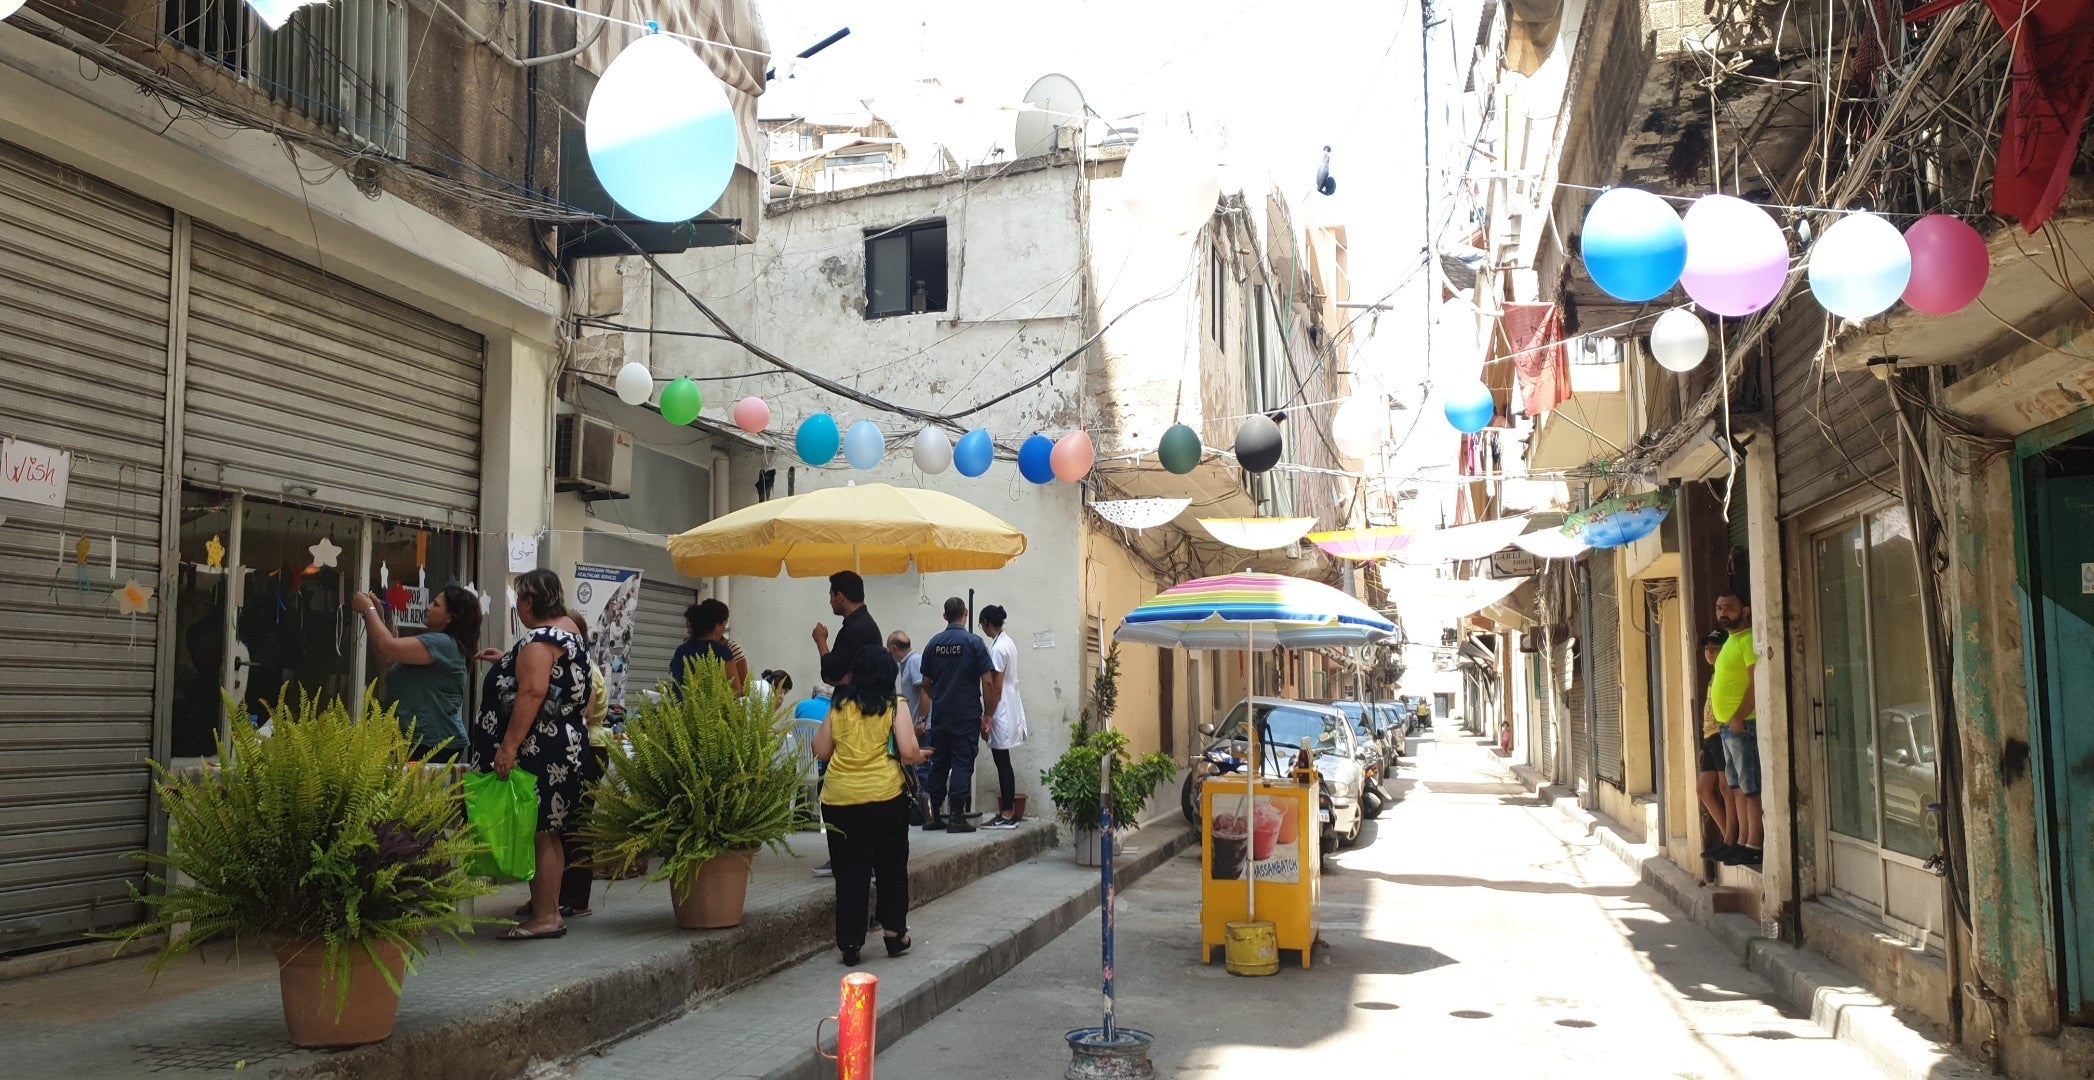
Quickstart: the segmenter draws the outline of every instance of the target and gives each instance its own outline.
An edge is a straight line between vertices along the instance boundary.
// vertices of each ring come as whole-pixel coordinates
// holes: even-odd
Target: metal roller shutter
[[[1611,555],[1595,562],[1591,571],[1592,599],[1593,725],[1597,772],[1600,778],[1619,787],[1624,783],[1624,760],[1621,712],[1622,697],[1617,584]]]
[[[1555,736],[1553,711],[1551,705],[1555,696],[1555,682],[1550,661],[1554,651],[1545,643],[1540,650],[1531,657],[1532,672],[1531,703],[1538,732],[1539,767],[1545,776],[1553,778],[1555,774]]]
[[[214,487],[404,520],[474,528],[479,494],[483,341],[478,335],[233,237],[198,227],[193,249],[184,425],[184,476]]]
[[[683,612],[699,598],[694,589],[643,577],[632,642],[628,682],[629,690],[650,688],[667,677],[671,656],[688,635]]]
[[[1571,680],[1565,699],[1563,713],[1569,733],[1571,774],[1570,783],[1575,790],[1585,791],[1589,786],[1591,751],[1590,720],[1585,693],[1590,677],[1587,668],[1591,661],[1591,641],[1579,638],[1575,643],[1575,656],[1571,655],[1573,650],[1567,645],[1565,658]]]
[[[8,662],[0,667],[0,953],[66,941],[88,930],[136,921],[139,911],[128,899],[144,870],[125,854],[147,846],[157,655],[155,618],[120,616],[110,599],[113,586],[130,577],[152,585],[160,575],[173,224],[170,212],[19,149],[0,144],[0,433],[74,453],[65,508],[11,501],[0,504],[0,639],[7,642]],[[91,546],[85,591],[79,588],[73,548],[83,534]],[[110,581],[111,536],[116,540],[117,581]]]

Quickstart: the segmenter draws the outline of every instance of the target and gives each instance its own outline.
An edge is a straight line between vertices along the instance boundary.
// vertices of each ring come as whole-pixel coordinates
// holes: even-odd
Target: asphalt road
[[[1306,972],[1289,960],[1275,977],[1241,978],[1198,962],[1198,854],[1190,851],[1119,897],[1117,946],[1120,1021],[1153,1033],[1159,1078],[1273,1080],[1308,1067],[1318,1076],[1641,1077],[1880,1077],[1860,1053],[1771,1004],[1771,989],[1704,931],[1670,912],[1615,859],[1526,793],[1492,754],[1458,733],[1443,732],[1415,743],[1395,803],[1324,876],[1323,935],[1329,944]],[[1098,921],[1095,914],[990,986],[878,1055],[877,1073],[888,1077],[1047,1080],[1061,1075],[1069,1060],[1063,1031],[1100,1022]]]

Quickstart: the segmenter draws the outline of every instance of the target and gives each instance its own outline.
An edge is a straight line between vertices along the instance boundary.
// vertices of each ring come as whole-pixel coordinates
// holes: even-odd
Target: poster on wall
[[[1302,800],[1291,794],[1277,797],[1260,796],[1253,811],[1246,795],[1214,795],[1209,857],[1210,877],[1215,880],[1240,880],[1250,871],[1261,881],[1296,883],[1302,880],[1305,841],[1311,830],[1304,829],[1300,820]]]
[[[622,709],[625,704],[626,678],[637,611],[642,573],[639,569],[585,564],[576,565],[573,608],[587,620],[590,633],[590,659],[603,672],[608,705],[614,709]]]

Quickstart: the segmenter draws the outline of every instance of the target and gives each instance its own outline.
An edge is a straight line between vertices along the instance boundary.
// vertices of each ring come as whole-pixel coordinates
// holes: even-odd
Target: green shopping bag
[[[506,781],[490,771],[471,771],[463,779],[467,819],[489,850],[471,857],[465,868],[469,874],[501,880],[529,880],[535,873],[535,835],[537,831],[538,805],[537,777],[521,768],[512,768]]]

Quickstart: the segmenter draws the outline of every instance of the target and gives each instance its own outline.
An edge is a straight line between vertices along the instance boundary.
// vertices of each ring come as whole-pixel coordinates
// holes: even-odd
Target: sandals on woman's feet
[[[884,936],[883,941],[889,958],[899,957],[907,953],[913,944],[908,934],[904,933],[900,935]]]
[[[564,919],[587,917],[593,913],[593,909],[587,908],[574,908],[562,904],[559,908],[559,914]],[[534,909],[532,903],[526,902],[513,913],[512,918],[522,922],[532,918]]]
[[[553,929],[542,931],[531,931],[522,926],[511,927],[496,934],[495,940],[508,942],[563,938],[569,930],[564,924]]]

